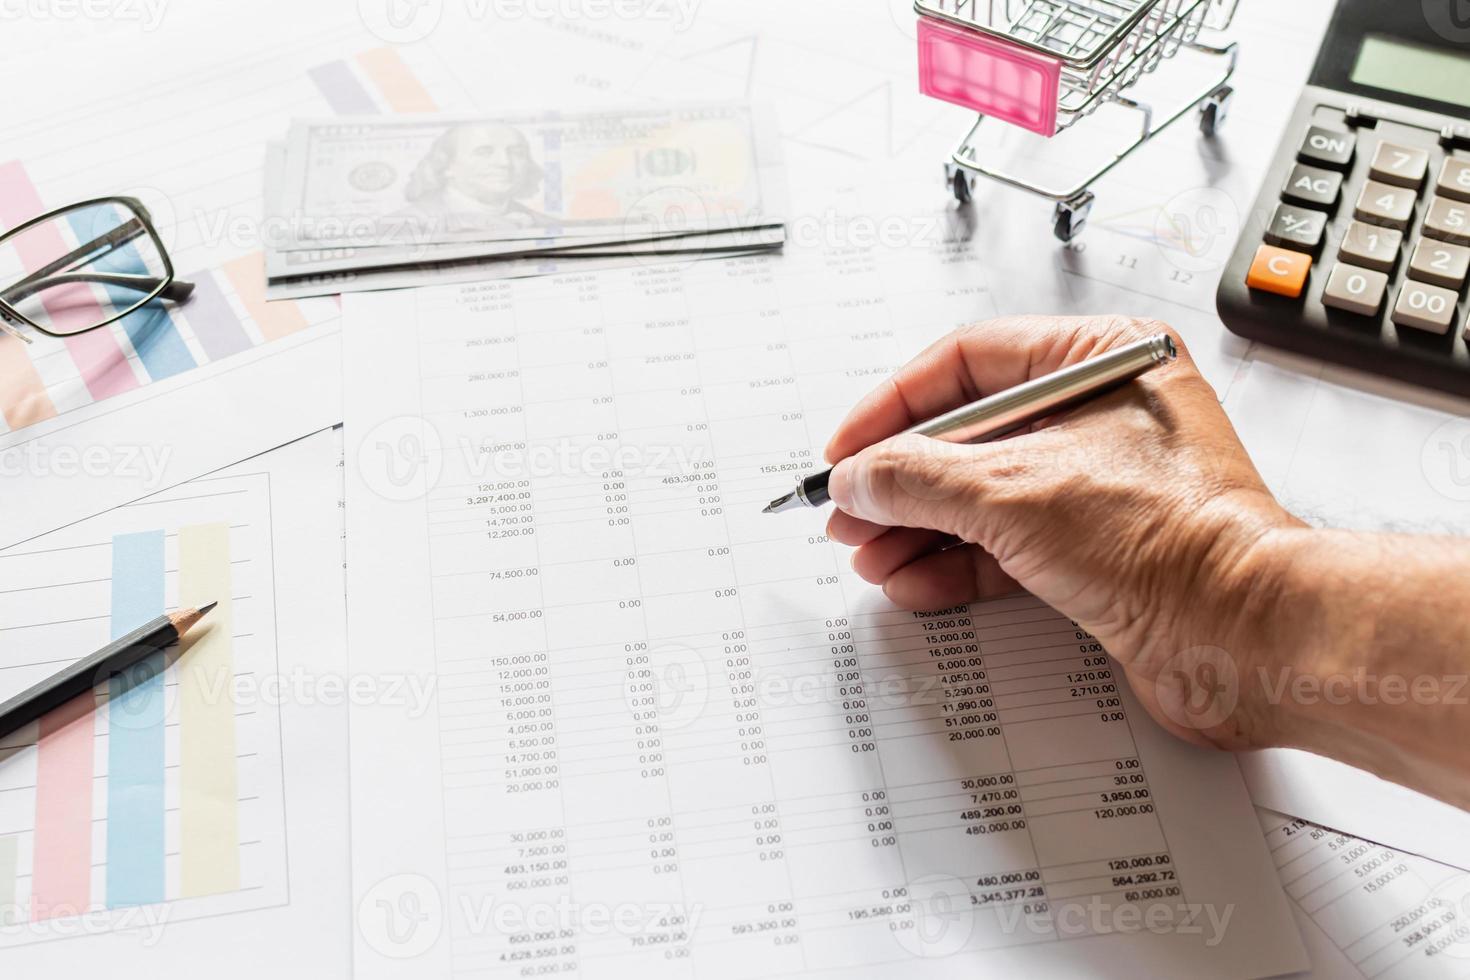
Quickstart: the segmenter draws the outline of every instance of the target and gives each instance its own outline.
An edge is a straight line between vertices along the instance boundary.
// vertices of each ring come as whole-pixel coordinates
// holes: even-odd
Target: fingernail
[[[835,506],[850,514],[854,513],[851,508],[852,500],[853,456],[841,461],[834,466],[829,480],[828,491],[830,497]]]

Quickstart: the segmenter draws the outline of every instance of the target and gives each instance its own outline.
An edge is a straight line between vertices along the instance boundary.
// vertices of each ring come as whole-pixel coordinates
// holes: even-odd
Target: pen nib
[[[772,501],[763,509],[762,513],[777,513],[800,506],[800,502],[797,498],[796,494],[793,492],[785,495]]]

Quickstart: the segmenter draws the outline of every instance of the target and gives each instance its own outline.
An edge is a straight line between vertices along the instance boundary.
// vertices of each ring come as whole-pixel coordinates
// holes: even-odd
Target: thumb
[[[832,470],[828,491],[834,504],[849,515],[881,525],[929,528],[973,540],[970,534],[977,523],[977,508],[984,469],[979,458],[985,447],[950,443],[915,434],[902,434],[868,448],[839,462]]]

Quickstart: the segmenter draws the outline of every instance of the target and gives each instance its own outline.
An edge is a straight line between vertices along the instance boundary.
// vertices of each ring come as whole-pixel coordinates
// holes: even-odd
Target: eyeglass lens
[[[76,207],[18,232],[0,243],[0,298],[25,318],[53,333],[67,335],[83,332],[140,307],[159,293],[164,281],[166,262],[143,218],[131,206],[118,202],[105,202]]]

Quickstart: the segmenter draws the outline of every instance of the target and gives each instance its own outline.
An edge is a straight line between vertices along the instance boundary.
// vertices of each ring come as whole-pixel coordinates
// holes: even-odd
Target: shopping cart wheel
[[[970,203],[972,199],[970,180],[964,170],[956,168],[952,176],[951,186],[954,197],[960,205],[965,205]]]
[[[1226,120],[1233,97],[1233,87],[1222,86],[1206,97],[1201,105],[1200,114],[1200,131],[1207,138],[1215,136]]]
[[[1057,204],[1054,213],[1054,234],[1061,242],[1071,242],[1083,231],[1095,200],[1094,196],[1089,190],[1075,198]]]

